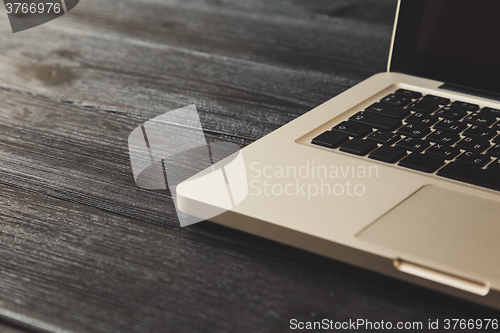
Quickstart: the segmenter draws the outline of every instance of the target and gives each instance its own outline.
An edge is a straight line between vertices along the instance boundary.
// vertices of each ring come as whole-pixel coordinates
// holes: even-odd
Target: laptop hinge
[[[449,83],[445,83],[439,87],[441,89],[448,90],[456,92],[463,93],[480,97],[497,100],[500,101],[500,94],[498,93],[467,87]]]

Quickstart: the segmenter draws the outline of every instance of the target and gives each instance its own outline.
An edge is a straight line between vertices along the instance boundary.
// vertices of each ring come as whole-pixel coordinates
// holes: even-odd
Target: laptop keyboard
[[[367,156],[372,159],[427,173],[435,173],[439,176],[491,189],[500,191],[500,110],[460,101],[455,101],[435,95],[423,95],[419,92],[405,89],[399,89],[370,106],[336,125],[332,129],[321,134],[312,140],[313,144],[360,156]]]

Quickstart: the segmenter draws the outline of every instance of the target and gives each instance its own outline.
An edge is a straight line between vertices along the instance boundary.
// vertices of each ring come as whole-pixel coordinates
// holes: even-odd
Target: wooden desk
[[[289,320],[320,320],[324,318],[341,321],[361,318],[373,321],[423,321],[439,318],[496,318],[497,312],[282,245],[205,222],[180,229],[170,196],[164,191],[145,191],[134,185],[126,142],[130,132],[144,121],[163,113],[195,102],[209,137],[245,146],[373,74],[385,71],[396,1],[322,0],[313,2],[290,0],[265,1],[201,0],[83,0],[70,14],[43,26],[12,35],[5,18],[0,21],[0,101],[0,313],[6,324],[18,325],[18,330],[67,332],[290,332]]]

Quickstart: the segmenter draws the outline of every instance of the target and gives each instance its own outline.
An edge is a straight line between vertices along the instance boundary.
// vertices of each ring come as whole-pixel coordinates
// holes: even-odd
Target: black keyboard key
[[[379,146],[373,141],[356,138],[353,139],[345,143],[340,147],[340,151],[341,151],[361,156],[365,156]]]
[[[348,136],[357,137],[364,137],[369,134],[373,132],[373,130],[370,126],[350,121],[343,121],[343,122],[339,124],[332,128],[332,130],[344,133],[350,135]]]
[[[500,131],[500,121],[498,121],[498,122],[492,125],[491,128],[496,129],[494,130]]]
[[[391,145],[400,140],[401,140],[401,136],[397,134],[395,134],[389,131],[382,130],[378,130],[368,136],[367,139],[374,140],[374,141],[379,143]]]
[[[474,125],[470,127],[463,133],[463,135],[468,136],[472,136],[482,138],[489,140],[498,134],[497,130],[490,128],[489,128],[482,126],[476,125]]]
[[[427,152],[425,153],[429,153],[441,156],[443,158],[446,160],[451,160],[460,155],[461,151],[459,148],[455,147],[451,147],[447,145],[439,143],[434,145],[425,151]]]
[[[368,125],[378,129],[382,129],[392,131],[402,126],[402,122],[400,120],[384,116],[361,111],[349,118],[350,120]]]
[[[386,145],[383,145],[377,149],[372,152],[368,157],[370,158],[388,163],[395,163],[407,155],[406,149],[398,147],[394,147]]]
[[[348,141],[349,137],[348,135],[339,132],[333,131],[326,131],[313,139],[311,144],[313,144],[329,148],[336,148],[340,146],[344,142]]]
[[[458,156],[456,160],[468,163],[472,163],[478,167],[482,167],[490,162],[491,162],[491,157],[475,152],[471,151],[467,151]]]
[[[482,169],[473,164],[458,161],[456,162],[452,162],[447,165],[438,171],[437,175],[448,178],[491,189],[496,190],[500,190],[500,173],[492,168]]]
[[[454,120],[458,120],[463,118],[464,117],[468,114],[466,110],[462,108],[458,107],[451,105],[453,106],[446,106],[442,108],[435,112],[435,115],[445,118]]]
[[[439,120],[437,116],[425,114],[420,112],[416,112],[404,120],[406,121],[404,122],[411,123],[409,122],[427,126],[431,126],[433,125]]]
[[[500,159],[496,159],[485,168],[488,170],[492,170],[496,172],[500,172]]]
[[[404,96],[396,94],[390,94],[385,97],[381,99],[381,102],[397,106],[404,107],[411,103],[413,100],[409,97]]]
[[[500,143],[500,135],[497,136],[491,140],[493,143]]]
[[[454,120],[444,119],[434,125],[434,129],[438,129],[450,131],[457,133],[461,132],[467,128],[467,126],[465,123]]]
[[[456,146],[466,150],[470,150],[478,152],[482,152],[487,149],[490,148],[490,144],[488,140],[478,138],[474,137],[465,137],[456,144]]]
[[[476,125],[489,126],[496,122],[497,121],[496,117],[490,114],[489,114],[475,113],[477,114],[473,114],[469,115],[463,119],[463,121]]]
[[[412,98],[413,99],[418,99],[422,97],[422,94],[419,92],[414,91],[406,89],[399,89],[395,91],[395,94],[397,94]]]
[[[496,144],[486,151],[486,154],[499,158],[500,158],[500,144]]]
[[[450,99],[437,96],[428,94],[423,97],[424,100],[427,100],[435,102],[441,105],[447,105],[451,103]]]
[[[427,100],[420,100],[411,105],[411,109],[417,112],[430,113],[434,112],[440,108],[439,104],[435,102]]]
[[[433,154],[421,154],[417,152],[413,152],[398,163],[398,165],[420,171],[428,173],[433,173],[445,164],[445,160],[441,157]]]
[[[488,107],[485,107],[480,110],[480,113],[485,113],[493,115],[497,117],[500,117],[500,110]]]
[[[406,117],[410,114],[409,110],[404,109],[401,107],[393,105],[382,103],[374,103],[365,110],[365,111],[373,113],[379,114],[393,118],[402,119]]]
[[[454,106],[462,108],[469,111],[476,111],[480,109],[479,105],[465,102],[461,101],[455,101],[450,105],[453,106]]]
[[[431,128],[421,125],[417,124],[409,123],[400,128],[397,132],[399,134],[421,138],[422,138],[431,132]]]
[[[454,132],[442,130],[436,130],[431,133],[431,134],[427,136],[427,139],[433,142],[437,142],[442,143],[449,145],[453,145],[455,143],[459,140],[460,140],[460,136],[459,135],[454,133]]]
[[[424,140],[412,137],[406,137],[397,143],[396,146],[399,147],[403,148],[407,150],[419,152],[424,150],[428,148],[430,145],[429,141]]]

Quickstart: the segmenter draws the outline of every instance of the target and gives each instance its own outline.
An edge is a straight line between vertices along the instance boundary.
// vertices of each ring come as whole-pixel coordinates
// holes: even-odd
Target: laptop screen
[[[391,72],[399,72],[432,79],[458,85],[492,92],[500,93],[500,24],[498,20],[500,13],[500,1],[496,0],[401,0],[390,68]]]

